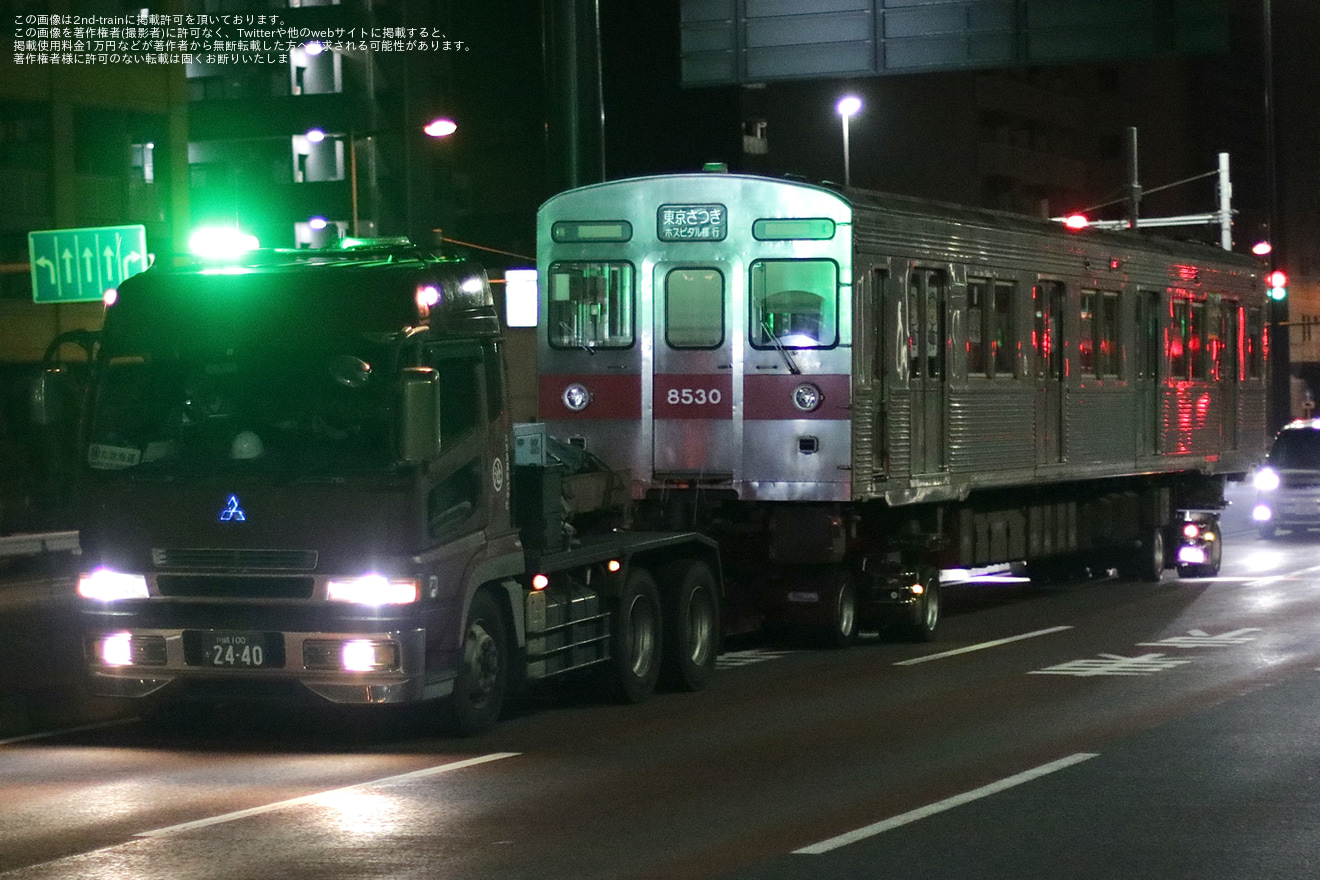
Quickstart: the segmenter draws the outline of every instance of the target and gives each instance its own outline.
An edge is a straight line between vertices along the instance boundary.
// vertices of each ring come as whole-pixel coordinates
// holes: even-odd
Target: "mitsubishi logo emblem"
[[[233,521],[240,522],[245,521],[245,514],[236,495],[230,495],[219,515],[220,522],[229,522]]]

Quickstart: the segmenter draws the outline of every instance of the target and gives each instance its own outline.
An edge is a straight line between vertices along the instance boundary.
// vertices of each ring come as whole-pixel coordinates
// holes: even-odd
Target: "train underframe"
[[[828,645],[849,644],[861,629],[877,629],[911,641],[933,640],[940,618],[940,572],[1021,563],[1033,581],[1046,583],[1116,572],[1125,579],[1155,583],[1172,567],[1182,577],[1217,575],[1222,550],[1217,518],[1224,505],[1225,476],[1189,472],[1094,480],[970,492],[966,499],[891,506],[880,500],[840,503],[741,501],[731,489],[656,489],[636,506],[634,517],[652,527],[697,529],[719,540],[727,584],[726,631],[749,631],[779,624],[812,633]]]

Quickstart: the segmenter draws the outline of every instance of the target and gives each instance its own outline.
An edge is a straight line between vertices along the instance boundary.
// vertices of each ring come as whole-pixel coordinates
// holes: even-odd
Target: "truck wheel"
[[[456,734],[467,736],[482,732],[495,724],[502,711],[509,681],[509,650],[506,624],[498,604],[486,593],[478,592],[474,597],[469,613],[459,670],[449,702],[449,719]]]
[[[901,628],[904,638],[909,641],[918,642],[934,641],[940,617],[941,604],[940,597],[940,584],[938,570],[933,568],[922,571],[921,582],[925,589],[915,602],[909,611],[910,615]]]
[[[655,580],[645,568],[630,568],[611,620],[611,685],[616,697],[625,702],[642,703],[653,693],[661,668],[662,634],[662,612]]]
[[[664,649],[661,675],[666,686],[679,690],[694,691],[702,689],[713,675],[720,642],[720,600],[714,575],[704,562],[691,559],[680,559],[660,570],[660,582],[665,586],[664,605]]]
[[[842,566],[836,566],[827,576],[827,582],[821,593],[832,605],[830,623],[821,634],[823,643],[829,648],[846,648],[856,641],[858,630],[858,602],[856,586],[850,571]]]
[[[1143,534],[1143,539],[1133,552],[1131,561],[1119,569],[1125,577],[1142,582],[1155,583],[1161,580],[1166,563],[1166,547],[1164,529],[1158,526],[1151,526]]]

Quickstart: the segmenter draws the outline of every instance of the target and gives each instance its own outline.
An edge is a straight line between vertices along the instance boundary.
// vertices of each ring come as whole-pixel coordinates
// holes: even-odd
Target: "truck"
[[[360,705],[438,702],[453,733],[472,734],[493,726],[513,696],[529,682],[582,671],[624,701],[644,701],[658,684],[695,691],[708,683],[720,646],[723,581],[718,546],[692,531],[631,529],[626,477],[577,448],[557,444],[539,425],[511,422],[501,326],[486,271],[474,262],[419,249],[404,239],[344,240],[319,250],[264,250],[154,267],[107,292],[104,325],[96,336],[81,435],[80,536],[85,567],[76,584],[90,691],[97,695],[143,701],[165,717],[177,706],[266,700]]]

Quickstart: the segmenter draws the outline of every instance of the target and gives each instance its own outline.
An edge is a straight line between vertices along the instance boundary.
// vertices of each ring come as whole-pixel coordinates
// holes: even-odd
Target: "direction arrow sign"
[[[101,300],[106,290],[115,287],[125,279],[146,269],[148,264],[144,225],[34,231],[29,233],[29,256],[34,301],[48,303],[94,301]]]

